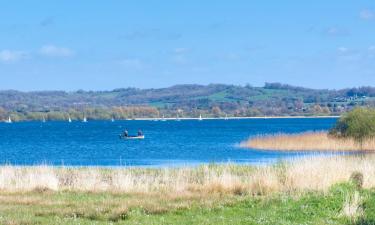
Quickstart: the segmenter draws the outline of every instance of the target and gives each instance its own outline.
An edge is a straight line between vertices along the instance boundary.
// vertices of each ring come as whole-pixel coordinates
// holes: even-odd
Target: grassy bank
[[[274,135],[253,137],[246,141],[241,143],[241,147],[260,149],[267,150],[302,151],[368,151],[375,151],[375,139],[370,139],[363,142],[361,146],[356,142],[352,139],[342,139],[331,137],[325,132],[305,132],[307,133],[293,134],[278,134]]]
[[[209,201],[206,196],[202,199],[197,198],[183,199],[170,199],[166,202],[165,197],[157,196],[131,195],[107,193],[57,192],[39,192],[35,191],[24,193],[0,194],[0,224],[156,224],[164,225],[169,224],[254,224],[312,224],[316,225],[321,224],[374,224],[375,218],[375,192],[370,190],[359,190],[350,183],[334,185],[326,192],[309,192],[297,196],[289,193],[283,193],[264,196],[210,196]]]
[[[6,166],[0,167],[0,224],[105,224],[112,223],[135,224],[298,224],[326,224],[327,220],[331,224],[355,224],[359,221],[374,221],[375,191],[372,191],[375,186],[375,157],[369,156],[365,158],[361,157],[349,156],[345,157],[311,158],[296,161],[292,163],[261,167],[253,167],[233,165],[206,165],[195,168],[163,169],[110,169],[88,168],[57,168],[45,166],[31,167],[20,167]],[[361,183],[364,189],[359,188],[349,179],[355,172],[361,176]]]

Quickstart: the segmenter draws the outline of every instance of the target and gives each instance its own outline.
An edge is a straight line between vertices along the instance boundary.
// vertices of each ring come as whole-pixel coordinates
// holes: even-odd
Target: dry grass
[[[375,157],[370,155],[364,158],[357,156],[312,157],[303,159],[284,165],[251,167],[230,165],[214,166],[205,165],[196,168],[160,169],[111,169],[89,168],[60,168],[44,166],[26,167],[4,166],[0,167],[0,192],[7,193],[35,191],[44,193],[59,191],[127,193],[132,194],[161,194],[167,198],[174,198],[213,194],[228,194],[239,195],[248,194],[261,195],[278,192],[301,192],[307,190],[326,190],[333,184],[348,181],[353,172],[363,173],[363,186],[369,188],[375,187]]]
[[[304,193],[312,191],[326,192],[335,184],[357,179],[364,189],[375,188],[375,156],[369,154],[365,157],[349,156],[315,157],[301,159],[285,164],[253,167],[234,165],[207,165],[191,168],[140,169],[122,168],[114,169],[96,168],[61,168],[45,166],[24,167],[8,166],[0,166],[0,215],[0,224],[54,224],[55,220],[64,220],[66,224],[74,224],[74,221],[94,221],[106,224],[114,222],[130,221],[132,217],[141,215],[156,215],[203,207],[213,208],[224,207],[246,199],[251,195],[261,196],[257,199],[266,199],[274,194],[283,193],[298,198]],[[361,217],[363,213],[361,206],[363,198],[357,193],[347,193],[347,197],[344,201],[339,215],[354,221]]]
[[[248,140],[240,144],[242,147],[258,149],[269,150],[294,151],[360,151],[358,150],[367,151],[375,151],[375,139],[371,139],[364,142],[362,148],[356,142],[351,139],[340,139],[331,137],[325,132],[305,132],[307,133],[295,134],[280,134],[268,136],[259,136]]]

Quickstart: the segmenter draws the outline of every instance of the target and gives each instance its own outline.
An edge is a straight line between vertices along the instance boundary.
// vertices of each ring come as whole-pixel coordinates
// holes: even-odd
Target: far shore
[[[144,118],[140,117],[136,118],[118,119],[114,119],[114,121],[127,121],[131,120],[144,121],[168,121],[189,120],[231,120],[252,119],[300,119],[327,118],[340,118],[340,116],[259,116],[255,117],[201,117],[203,118],[195,117],[164,117],[166,118],[155,117],[157,118],[149,117]],[[93,119],[87,118],[88,121],[103,121],[107,120],[111,121],[111,119]],[[43,121],[40,120],[16,120],[15,122],[39,121]],[[68,119],[64,120],[48,120],[44,121],[42,122],[52,121],[68,121]],[[81,119],[72,119],[72,122],[79,121],[81,121]],[[0,123],[9,123],[6,121],[0,121]]]
[[[256,117],[202,117],[201,119],[204,120],[224,120],[229,119],[227,120],[246,119],[289,119],[312,118],[340,118],[340,116],[260,116]],[[201,118],[193,117],[187,117],[179,118],[173,117],[170,117],[166,118],[142,118],[126,119],[129,120],[178,120],[176,119],[183,120],[201,120],[199,119]]]

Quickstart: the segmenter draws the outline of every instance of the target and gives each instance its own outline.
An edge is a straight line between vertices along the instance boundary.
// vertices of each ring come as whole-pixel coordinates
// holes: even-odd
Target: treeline
[[[1,108],[0,109],[0,120],[7,120],[10,116],[12,121],[21,121],[44,120],[67,120],[71,117],[71,120],[81,120],[85,117],[89,120],[105,120],[114,119],[119,120],[139,118],[155,118],[159,117],[159,113],[158,109],[154,107],[142,106],[130,106],[126,107],[99,108],[87,108],[81,111],[81,110],[70,109],[66,111],[55,111],[33,112],[24,111],[22,112],[7,111]]]
[[[16,120],[61,120],[66,120],[69,116],[73,119],[81,119],[85,116],[90,119],[122,119],[146,117],[196,117],[200,115],[208,117],[237,116],[262,116],[339,115],[357,106],[374,106],[375,92],[375,87],[363,87],[338,90],[312,89],[277,83],[266,83],[264,87],[253,87],[249,85],[242,86],[218,84],[202,85],[178,85],[166,88],[152,89],[122,88],[109,91],[85,91],[81,90],[73,92],[57,91],[45,91],[23,92],[11,90],[5,91],[0,91],[0,121],[12,116]]]

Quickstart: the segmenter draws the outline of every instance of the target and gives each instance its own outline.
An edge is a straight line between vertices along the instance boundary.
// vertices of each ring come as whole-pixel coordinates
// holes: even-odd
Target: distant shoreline
[[[313,118],[340,118],[340,116],[264,116],[260,117],[206,117],[205,119],[203,116],[201,120],[228,120],[247,119],[294,119]],[[128,120],[178,120],[200,120],[200,118],[194,117],[186,117],[182,118],[143,118],[125,119]]]
[[[259,117],[202,117],[201,119],[196,117],[184,117],[178,118],[174,117],[162,118],[150,118],[152,117],[144,118],[137,118],[119,119],[114,120],[116,121],[128,121],[132,120],[143,121],[168,121],[189,120],[232,120],[253,119],[312,119],[317,118],[315,119],[322,118],[340,118],[340,116],[263,116]],[[38,121],[42,122],[44,121],[38,120],[21,120],[17,121],[12,121],[16,123],[19,122],[34,122]],[[93,119],[87,118],[88,121],[112,121],[109,119]],[[44,122],[52,121],[65,121],[69,122],[66,120],[47,120]],[[74,120],[73,118],[72,122],[81,122],[81,120]],[[7,123],[7,121],[0,121],[0,123]]]

